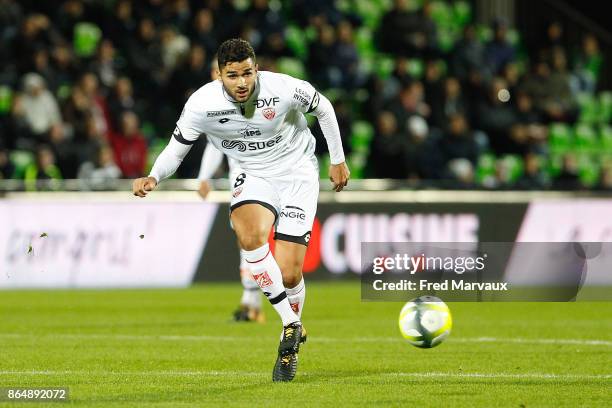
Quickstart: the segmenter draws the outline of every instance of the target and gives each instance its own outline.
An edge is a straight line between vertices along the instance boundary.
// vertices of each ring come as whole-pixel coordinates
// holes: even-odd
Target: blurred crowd
[[[582,44],[567,44],[562,24],[551,21],[539,44],[522,44],[511,39],[512,29],[501,17],[484,28],[464,20],[449,46],[443,46],[435,11],[440,2],[421,0],[372,1],[383,9],[374,24],[348,0],[343,2],[319,0],[274,1],[170,0],[62,1],[0,0],[0,178],[18,178],[27,180],[80,178],[87,188],[102,188],[107,180],[143,176],[170,135],[182,106],[192,92],[211,79],[211,63],[217,47],[225,39],[238,36],[249,40],[257,52],[260,69],[283,71],[305,78],[333,100],[348,156],[358,170],[357,177],[402,179],[457,188],[581,189],[586,188],[612,188],[612,170],[604,164],[590,186],[580,176],[580,157],[571,150],[553,157],[550,147],[550,124],[564,123],[571,127],[581,118],[580,97],[598,93],[597,80],[603,59],[596,36],[585,31]],[[205,140],[193,148],[176,177],[196,177]],[[316,123],[317,153],[324,156],[326,145]],[[555,158],[556,171],[549,171]]]

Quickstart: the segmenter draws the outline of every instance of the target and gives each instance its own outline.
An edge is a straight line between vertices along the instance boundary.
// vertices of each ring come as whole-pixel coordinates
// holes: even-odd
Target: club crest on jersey
[[[260,288],[264,288],[272,285],[273,284],[268,274],[264,271],[263,273],[257,275],[253,275],[254,280],[255,280]]]
[[[262,111],[263,115],[266,119],[271,120],[275,117],[275,109],[273,108],[267,108]]]

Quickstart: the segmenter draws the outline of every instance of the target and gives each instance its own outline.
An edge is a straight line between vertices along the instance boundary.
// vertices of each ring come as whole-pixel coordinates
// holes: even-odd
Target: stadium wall
[[[0,288],[157,287],[184,287],[195,281],[236,281],[238,277],[238,248],[228,222],[227,191],[212,192],[210,202],[201,202],[193,191],[172,192],[160,191],[145,200],[134,198],[123,192],[85,193],[8,193],[0,202]],[[322,194],[303,271],[311,279],[354,279],[359,276],[361,243],[386,241],[445,242],[562,242],[585,241],[612,242],[612,200],[597,198],[571,198],[565,195],[501,192],[398,192],[359,192],[350,191],[338,195],[326,192]],[[612,284],[612,277],[604,272],[597,283]]]

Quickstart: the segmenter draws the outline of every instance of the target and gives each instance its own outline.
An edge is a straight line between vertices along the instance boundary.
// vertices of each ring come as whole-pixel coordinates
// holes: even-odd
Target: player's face
[[[220,78],[228,94],[235,100],[239,102],[243,102],[247,101],[254,91],[258,67],[256,63],[255,65],[250,57],[240,62],[230,62],[221,67],[220,74]]]

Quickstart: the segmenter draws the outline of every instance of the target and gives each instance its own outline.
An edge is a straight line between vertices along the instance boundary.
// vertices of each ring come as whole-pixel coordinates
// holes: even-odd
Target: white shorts
[[[315,162],[306,161],[289,175],[266,178],[262,178],[251,175],[238,168],[232,170],[232,174],[237,174],[233,180],[232,197],[230,208],[230,212],[242,205],[256,203],[268,208],[275,216],[275,232],[274,239],[298,243],[307,246],[310,239],[310,235],[316,212],[319,189],[319,172]]]

